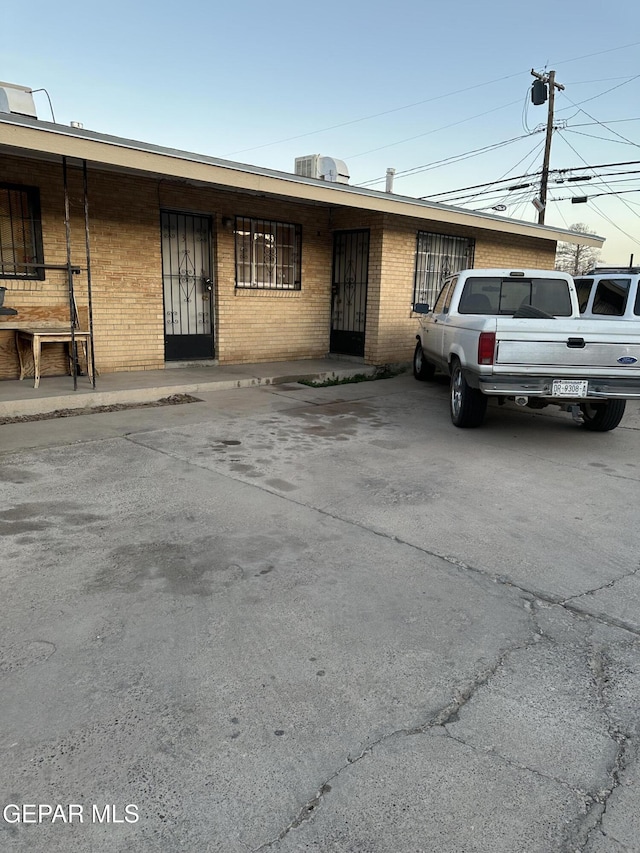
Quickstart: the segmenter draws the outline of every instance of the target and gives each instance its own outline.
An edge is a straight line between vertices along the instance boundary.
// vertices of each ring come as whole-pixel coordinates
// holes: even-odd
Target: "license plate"
[[[557,397],[562,397],[577,398],[586,397],[588,392],[588,380],[582,380],[573,381],[563,380],[554,380],[552,386],[552,396]]]

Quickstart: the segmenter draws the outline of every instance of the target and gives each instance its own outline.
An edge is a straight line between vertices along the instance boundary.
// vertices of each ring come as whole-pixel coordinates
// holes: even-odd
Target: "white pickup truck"
[[[421,381],[432,378],[437,369],[450,375],[450,411],[453,424],[458,427],[478,427],[484,422],[488,396],[538,410],[552,403],[569,412],[588,430],[604,432],[616,428],[624,415],[626,399],[640,399],[640,329],[621,319],[582,319],[575,286],[570,275],[556,271],[540,270],[465,269],[446,279],[433,307],[417,302],[412,309],[421,316],[413,364],[414,376]]]

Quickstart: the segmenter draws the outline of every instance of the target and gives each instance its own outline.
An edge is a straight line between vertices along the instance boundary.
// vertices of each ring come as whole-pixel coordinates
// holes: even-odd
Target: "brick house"
[[[444,273],[464,266],[552,268],[558,239],[599,247],[602,239],[488,214],[242,164],[109,136],[0,110],[0,286],[7,287],[4,303],[19,311],[15,317],[0,316],[0,379],[16,378],[18,370],[13,331],[18,326],[69,323],[69,281],[71,277],[81,326],[91,321],[96,366],[100,372],[162,368],[172,361],[235,363],[324,357],[331,352],[362,357],[367,365],[410,361],[415,341],[414,301],[431,301]],[[62,346],[48,348],[42,374],[61,372],[66,368]]]

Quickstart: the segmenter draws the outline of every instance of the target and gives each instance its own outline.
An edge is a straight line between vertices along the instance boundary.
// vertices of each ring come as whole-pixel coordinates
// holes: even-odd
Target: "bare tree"
[[[600,256],[600,249],[569,242],[559,242],[557,246],[555,268],[573,275],[581,275],[587,272],[597,264]],[[596,234],[583,223],[577,223],[570,226],[570,230],[583,234]]]

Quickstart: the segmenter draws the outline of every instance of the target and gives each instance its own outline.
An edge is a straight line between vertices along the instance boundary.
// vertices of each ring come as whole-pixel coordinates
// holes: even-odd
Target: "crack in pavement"
[[[588,623],[598,623],[623,630],[635,636],[640,636],[640,629],[615,617],[591,614],[579,606],[580,599],[611,587],[623,580],[640,572],[640,565],[635,569],[596,588],[564,598],[515,583],[506,577],[469,564],[451,555],[441,554],[351,519],[347,519],[325,509],[308,504],[258,483],[251,483],[218,470],[217,475],[252,488],[257,488],[287,502],[382,538],[405,546],[446,563],[462,571],[471,572],[491,581],[519,592],[530,612],[537,633],[529,643],[513,646],[501,654],[493,665],[487,668],[463,689],[458,691],[452,700],[423,724],[413,728],[402,728],[386,734],[369,744],[354,758],[347,756],[346,762],[321,784],[314,795],[299,810],[293,819],[277,836],[254,849],[254,853],[271,848],[283,840],[292,830],[313,819],[331,788],[331,783],[345,770],[373,752],[377,747],[393,738],[423,734],[440,727],[447,736],[471,748],[480,749],[473,745],[453,736],[446,727],[448,723],[455,721],[460,711],[477,691],[485,685],[503,664],[506,657],[516,651],[525,649],[545,636],[536,618],[536,602],[558,607]],[[608,782],[595,793],[574,789],[566,782],[512,761],[496,752],[492,752],[496,757],[520,769],[565,786],[582,801],[586,814],[577,821],[578,825],[573,831],[571,853],[584,850],[594,832],[599,831],[605,834],[602,825],[610,796],[620,784],[621,777],[627,767],[629,736],[615,727],[606,711],[604,696],[606,658],[594,653],[590,660],[595,685],[605,713],[609,735],[618,745],[614,762],[608,773]],[[137,438],[127,436],[127,440],[175,460],[211,472],[210,467],[149,445]]]
[[[598,702],[606,720],[609,737],[617,743],[618,747],[613,763],[608,772],[609,783],[599,790],[594,798],[594,807],[600,806],[594,812],[595,821],[586,834],[583,850],[594,831],[600,830],[606,836],[602,826],[611,795],[620,786],[622,777],[630,763],[628,752],[631,741],[631,734],[622,730],[611,718],[609,707],[606,697],[606,691],[609,681],[608,670],[610,666],[610,662],[603,648],[591,645],[588,662],[592,673],[592,679]]]
[[[399,537],[344,517],[330,511],[296,499],[257,482],[249,482],[226,472],[215,469],[217,475],[228,480],[265,492],[284,501],[317,513],[334,520],[407,547],[426,555],[441,560],[462,570],[472,572],[495,583],[517,590],[527,597],[538,599],[544,603],[563,607],[569,612],[579,614],[606,625],[624,630],[636,636],[640,636],[640,628],[624,621],[604,614],[592,614],[572,603],[573,599],[578,599],[591,591],[564,598],[560,596],[522,585],[510,580],[503,574],[497,574],[469,564],[453,556],[439,553],[415,544]],[[131,443],[193,467],[211,473],[212,469],[208,466],[145,443],[132,435],[127,435],[122,437]],[[616,583],[623,579],[626,575],[605,585]],[[630,574],[634,574],[640,571],[639,567]]]
[[[368,755],[372,754],[376,748],[392,739],[400,737],[409,737],[429,733],[432,729],[441,728],[450,739],[457,740],[446,729],[447,724],[455,721],[460,711],[481,688],[485,686],[500,668],[511,654],[528,648],[538,641],[533,639],[529,642],[516,644],[503,651],[492,665],[488,666],[463,688],[457,690],[450,701],[421,725],[409,728],[401,728],[383,735],[363,748],[361,752],[353,758],[347,755],[346,762],[330,775],[317,790],[314,796],[303,805],[294,818],[276,837],[253,849],[253,853],[258,853],[273,847],[284,839],[290,832],[313,819],[326,794],[332,790],[331,783],[346,769],[356,764]]]
[[[593,595],[605,589],[610,589],[616,584],[625,579],[633,576],[640,572],[640,563],[638,567],[600,586],[569,597],[563,600],[563,605],[569,602],[585,596]]]
[[[445,727],[447,737],[475,751],[485,755],[490,755],[519,770],[525,771],[541,778],[558,784],[562,786],[578,797],[582,799],[585,805],[591,800],[591,795],[587,792],[581,789],[575,788],[566,780],[543,772],[539,770],[520,763],[492,748],[490,749],[482,747],[457,736],[448,731]]]

